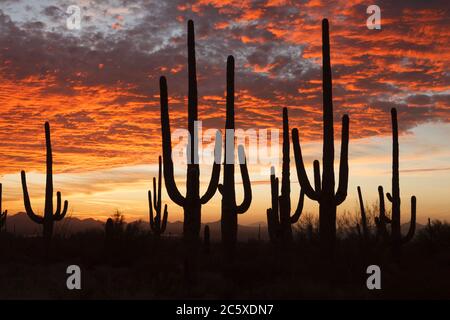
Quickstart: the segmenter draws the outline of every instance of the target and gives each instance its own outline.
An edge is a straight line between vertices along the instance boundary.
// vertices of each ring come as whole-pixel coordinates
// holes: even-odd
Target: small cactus
[[[159,156],[158,167],[158,182],[156,187],[156,177],[153,178],[153,205],[152,202],[152,194],[150,190],[148,191],[149,213],[149,219],[150,227],[153,233],[156,237],[160,237],[161,234],[165,232],[167,224],[168,213],[167,208],[167,204],[165,204],[163,217],[161,220],[161,183],[162,179],[161,174],[162,176],[161,161],[161,156]],[[153,215],[153,209],[156,213],[156,216]]]
[[[53,226],[55,221],[60,221],[65,217],[68,207],[68,200],[64,201],[64,206],[61,211],[61,193],[57,191],[57,200],[56,211],[53,213],[53,193],[52,152],[50,133],[50,125],[46,121],[45,126],[46,146],[47,152],[46,161],[47,169],[46,182],[45,203],[44,216],[39,216],[35,214],[31,206],[30,199],[27,187],[26,176],[25,171],[21,171],[21,176],[25,210],[29,218],[35,223],[43,225],[43,237],[47,243],[51,240],[53,232]]]
[[[388,233],[386,225],[390,223],[391,223],[391,221],[386,215],[385,207],[384,194],[383,187],[379,185],[378,189],[379,199],[379,216],[375,218],[375,223],[377,231],[377,237],[379,240],[380,238],[382,242],[387,242],[388,240]]]

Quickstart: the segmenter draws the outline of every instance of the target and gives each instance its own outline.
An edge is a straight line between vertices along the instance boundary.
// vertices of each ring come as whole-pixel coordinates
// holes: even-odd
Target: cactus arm
[[[56,216],[60,215],[61,211],[61,193],[59,192],[57,192],[57,204],[56,208],[55,215]]]
[[[275,170],[272,166],[271,171],[270,179],[271,187],[271,216],[272,216],[274,220],[279,221],[278,217],[279,213],[278,205],[279,205],[278,195],[279,191],[279,184],[278,179],[275,175]]]
[[[320,164],[318,160],[315,160],[313,163],[314,171],[314,175],[315,189],[316,193],[320,193],[321,191],[321,183],[320,168]]]
[[[242,178],[242,182],[244,187],[244,198],[241,204],[237,206],[236,207],[236,212],[237,214],[241,214],[247,211],[250,206],[252,199],[252,194],[251,185],[249,177],[247,165],[245,157],[245,153],[244,149],[242,145],[238,145],[238,151],[240,167],[241,174]]]
[[[342,119],[342,126],[341,149],[340,160],[339,179],[339,183],[335,198],[336,204],[339,205],[345,200],[347,196],[348,178],[349,167],[348,166],[348,154],[349,132],[349,117],[345,114]]]
[[[62,213],[61,210],[61,194],[58,190],[57,195],[57,206],[56,211],[53,218],[55,221],[59,221],[63,219],[67,212],[68,206],[68,200],[64,201],[64,205]]]
[[[153,212],[152,199],[152,195],[150,189],[148,192],[149,214],[149,220],[151,229],[154,230],[154,221]]]
[[[299,219],[303,210],[305,193],[301,190],[299,198],[299,202],[296,210],[294,214],[290,219],[290,223],[292,224],[296,223]]]
[[[158,158],[158,190],[157,205],[156,210],[162,211],[161,210],[161,200],[162,194],[161,196],[162,182],[162,160],[160,155]],[[156,189],[154,192],[156,193]]]
[[[416,198],[417,197],[413,196],[411,198],[411,217],[410,226],[408,232],[406,236],[402,238],[402,243],[405,243],[409,241],[413,238],[415,232],[416,224]]]
[[[157,194],[156,183],[156,179],[154,176],[152,180],[153,184],[153,207],[154,207],[156,212],[158,212],[158,207]]]
[[[215,158],[214,162],[210,181],[207,189],[205,193],[201,198],[200,201],[202,204],[206,204],[214,195],[218,187],[220,176],[221,165],[220,164],[221,160],[222,144],[222,139],[221,132],[218,130],[216,133],[215,147],[214,154]]]
[[[174,170],[172,158],[171,136],[170,129],[170,122],[168,108],[168,102],[167,83],[165,77],[160,77],[160,92],[161,114],[162,141],[163,149],[164,179],[167,192],[169,196],[176,204],[180,206],[184,206],[185,202],[185,197],[182,196],[177,187],[174,176]]]
[[[164,233],[166,229],[168,216],[167,204],[165,204],[164,209],[163,219],[161,224],[161,228],[160,229],[161,233]]]
[[[295,159],[296,166],[298,179],[300,183],[302,189],[309,198],[313,200],[319,200],[320,193],[318,193],[312,188],[306,173],[299,141],[298,129],[294,128],[292,131],[292,139],[294,151]]]
[[[387,199],[391,202],[393,202],[393,198],[391,194],[388,192],[387,194],[386,192]]]
[[[391,219],[389,219],[386,215],[385,207],[384,194],[383,188],[384,187],[380,186],[378,188],[379,197],[380,215],[380,221],[383,221],[383,223],[391,223]]]
[[[44,220],[44,218],[35,214],[31,206],[28,190],[27,188],[26,177],[25,171],[21,171],[21,176],[22,186],[24,198],[24,204],[26,212],[29,218],[34,222],[38,224],[43,224]]]

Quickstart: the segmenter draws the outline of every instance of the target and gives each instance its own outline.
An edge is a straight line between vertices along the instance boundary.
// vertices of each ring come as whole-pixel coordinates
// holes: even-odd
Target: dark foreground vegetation
[[[185,257],[182,239],[157,237],[133,224],[123,227],[117,223],[113,236],[108,238],[103,232],[83,232],[64,239],[55,234],[49,253],[45,249],[43,239],[19,237],[6,233],[1,234],[2,249],[0,256],[0,299],[175,299],[179,298],[200,299],[313,299],[317,298],[332,299],[390,299],[431,298],[450,299],[450,225],[435,221],[419,231],[415,238],[402,248],[401,256],[393,258],[391,250],[376,244],[374,238],[368,243],[363,241],[356,231],[350,231],[338,238],[334,261],[324,260],[318,246],[316,226],[306,225],[295,225],[293,244],[288,248],[254,239],[244,243],[238,242],[234,258],[230,260],[219,243],[201,243],[195,265]],[[82,273],[82,289],[69,291],[66,286],[66,268],[73,264],[79,265]],[[366,286],[366,267],[374,263],[381,268],[381,290],[368,290]]]

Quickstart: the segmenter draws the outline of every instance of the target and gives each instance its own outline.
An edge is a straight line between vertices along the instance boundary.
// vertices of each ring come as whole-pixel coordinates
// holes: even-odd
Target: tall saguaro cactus
[[[50,126],[47,121],[45,124],[46,148],[47,149],[46,162],[47,169],[46,178],[45,207],[43,217],[35,214],[31,206],[30,199],[27,187],[25,171],[21,171],[21,176],[25,210],[28,216],[33,222],[43,225],[43,236],[46,241],[50,241],[53,233],[53,228],[54,222],[62,220],[66,214],[68,207],[68,201],[65,199],[63,208],[61,211],[61,193],[57,191],[57,198],[56,211],[53,213],[53,193],[52,152],[50,133]]]
[[[271,167],[271,190],[272,208],[267,209],[267,219],[270,238],[272,242],[276,242],[280,240],[285,243],[292,241],[292,229],[291,224],[296,223],[299,219],[303,209],[304,199],[304,193],[301,189],[297,208],[292,216],[291,215],[290,184],[290,143],[289,134],[288,111],[286,107],[283,110],[283,157],[282,172],[281,195],[278,195],[278,179],[275,175],[275,169]]]
[[[416,196],[411,196],[411,217],[410,226],[407,235],[403,237],[401,234],[400,209],[400,198],[399,175],[399,152],[398,131],[397,112],[395,108],[391,108],[391,113],[392,129],[393,139],[392,169],[392,193],[387,193],[386,195],[388,199],[392,204],[391,223],[391,241],[394,253],[394,254],[399,253],[401,245],[411,240],[414,236],[416,224]]]
[[[231,254],[234,249],[236,244],[238,227],[237,218],[238,214],[244,214],[248,209],[252,200],[252,191],[245,157],[244,148],[240,145],[238,148],[240,168],[244,190],[244,199],[240,205],[236,205],[235,179],[234,175],[235,171],[234,165],[235,157],[234,149],[235,145],[234,138],[235,123],[234,110],[234,60],[233,56],[229,56],[227,60],[227,90],[226,103],[225,148],[225,158],[223,172],[223,184],[219,184],[219,191],[222,195],[221,214],[221,228],[222,242],[227,251]]]
[[[301,187],[309,198],[319,203],[319,229],[320,241],[323,249],[327,252],[333,252],[336,238],[336,213],[337,207],[346,199],[348,183],[348,153],[349,131],[349,118],[346,114],[342,118],[342,129],[339,180],[338,190],[335,193],[334,152],[334,138],[333,115],[332,90],[332,78],[330,61],[329,30],[328,19],[322,20],[322,49],[323,65],[322,67],[323,77],[323,166],[322,180],[320,176],[320,168],[318,159],[314,161],[314,167],[315,189],[311,186],[306,173],[299,141],[298,129],[292,129],[292,136],[298,177]]]
[[[0,232],[4,227],[6,231],[6,227],[7,211],[8,210],[2,211],[2,185],[0,182]]]
[[[167,224],[168,213],[167,208],[167,204],[165,204],[163,216],[161,221],[161,208],[162,210],[161,191],[162,172],[161,163],[161,156],[159,156],[158,161],[158,182],[154,176],[153,181],[153,205],[152,202],[152,194],[150,190],[148,191],[149,213],[149,217],[150,227],[154,235],[158,237],[165,232]],[[154,217],[153,210],[155,210],[155,215]]]
[[[199,179],[198,148],[198,133],[195,123],[198,119],[197,79],[196,74],[195,48],[194,35],[194,25],[192,20],[188,20],[188,27],[188,110],[188,130],[190,138],[190,142],[188,148],[188,157],[186,187],[186,194],[184,197],[178,189],[174,175],[174,167],[172,157],[170,122],[168,108],[168,102],[167,81],[163,75],[160,79],[161,126],[162,132],[163,162],[163,169],[165,184],[168,194],[172,201],[183,208],[184,212],[184,220],[183,231],[184,237],[187,241],[199,239],[199,235],[201,224],[201,206],[207,203],[213,196],[217,190],[220,174],[221,144],[221,137],[219,131],[216,136],[215,155],[211,178],[207,190],[204,195],[200,197],[199,192],[200,183]]]

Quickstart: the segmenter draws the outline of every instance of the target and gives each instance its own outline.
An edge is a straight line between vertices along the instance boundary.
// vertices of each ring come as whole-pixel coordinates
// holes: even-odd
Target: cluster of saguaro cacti
[[[184,197],[178,189],[174,175],[174,167],[172,159],[172,154],[170,124],[168,108],[168,100],[167,81],[163,75],[160,79],[161,126],[162,132],[163,160],[163,171],[166,189],[169,196],[174,203],[184,208],[184,213],[183,236],[188,241],[198,241],[201,224],[201,206],[207,203],[214,195],[217,189],[220,176],[221,142],[220,131],[216,135],[215,158],[213,166],[211,178],[207,190],[203,196],[200,196],[199,191],[200,183],[199,179],[198,148],[198,135],[196,123],[198,119],[198,110],[196,66],[195,54],[194,27],[193,21],[189,19],[188,24],[188,114],[188,131],[190,136],[187,153],[188,157],[186,185],[186,194]]]
[[[0,182],[0,232],[3,228],[7,229],[6,228],[7,210],[3,211],[2,210],[2,185]]]
[[[62,220],[66,214],[68,207],[68,200],[64,201],[64,205],[61,209],[61,193],[57,191],[57,198],[56,211],[53,213],[53,184],[52,161],[52,149],[50,135],[50,125],[46,121],[45,125],[46,147],[47,151],[46,160],[47,171],[46,178],[45,207],[43,217],[35,214],[31,206],[27,185],[25,171],[21,171],[21,176],[25,209],[28,216],[33,222],[43,225],[43,237],[48,242],[52,238],[54,222]]]
[[[159,156],[158,161],[158,182],[154,176],[153,181],[153,205],[152,202],[152,194],[150,190],[148,191],[149,213],[149,219],[150,227],[153,233],[156,237],[160,237],[161,234],[165,232],[167,224],[168,213],[167,206],[165,203],[163,216],[161,220],[161,211],[162,207],[161,194],[162,175],[161,160],[161,156]],[[154,217],[153,210],[156,212]]]
[[[336,238],[336,213],[337,207],[346,199],[348,182],[348,153],[349,131],[349,118],[346,114],[342,118],[341,152],[340,156],[339,183],[337,191],[335,193],[334,150],[333,104],[332,99],[332,78],[330,61],[329,30],[328,19],[322,20],[322,52],[323,64],[322,68],[323,74],[323,161],[323,171],[321,179],[319,160],[314,160],[314,177],[315,183],[313,188],[310,183],[306,172],[300,145],[298,129],[292,129],[292,135],[298,178],[302,189],[309,198],[319,203],[319,233],[321,245],[325,251],[333,251]]]
[[[251,204],[252,196],[251,186],[243,146],[238,145],[238,155],[244,191],[244,199],[240,205],[236,205],[235,178],[235,169],[234,165],[235,159],[235,154],[234,149],[235,145],[234,132],[235,128],[234,105],[234,58],[230,55],[227,60],[227,78],[226,89],[227,93],[226,100],[226,110],[225,139],[224,150],[225,152],[223,174],[223,184],[219,184],[218,188],[222,196],[221,211],[221,226],[222,242],[226,250],[231,253],[236,246],[238,224],[237,219],[238,214],[242,214],[246,212]]]
[[[416,223],[416,196],[411,196],[411,218],[408,232],[405,237],[401,235],[400,206],[399,168],[399,154],[398,131],[397,111],[394,107],[391,111],[392,130],[393,140],[393,155],[392,168],[392,193],[387,193],[386,195],[388,199],[392,204],[391,220],[386,215],[385,208],[384,193],[382,185],[378,187],[379,199],[379,216],[375,218],[375,223],[377,230],[377,237],[381,239],[392,246],[394,253],[398,253],[401,245],[411,240],[414,236]],[[358,194],[360,206],[364,238],[367,240],[369,236],[369,231],[367,227],[366,216],[360,187],[358,185]],[[389,235],[386,225],[391,224],[391,233]]]
[[[292,231],[291,224],[296,223],[299,219],[303,209],[304,199],[304,192],[301,190],[297,207],[294,214],[291,216],[290,183],[290,144],[289,133],[288,112],[287,108],[283,108],[283,155],[282,172],[281,193],[280,197],[278,192],[279,188],[279,181],[275,174],[275,169],[271,167],[271,208],[267,209],[267,221],[270,241],[275,243],[280,241],[286,243],[292,241]]]

